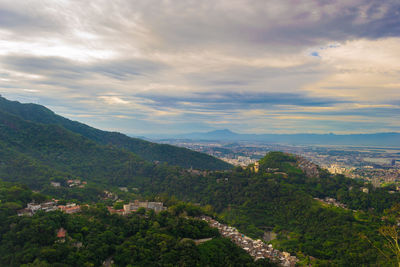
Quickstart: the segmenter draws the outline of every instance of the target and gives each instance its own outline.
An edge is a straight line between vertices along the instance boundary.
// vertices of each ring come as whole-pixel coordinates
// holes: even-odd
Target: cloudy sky
[[[137,135],[202,131],[227,128],[242,133],[349,133],[400,132],[400,2],[396,0],[300,0],[125,0],[85,0],[0,0],[0,94],[12,100],[42,104],[62,115],[102,129],[119,131]]]

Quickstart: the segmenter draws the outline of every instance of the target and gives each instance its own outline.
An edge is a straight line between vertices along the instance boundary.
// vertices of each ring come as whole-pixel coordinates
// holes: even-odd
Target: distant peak
[[[235,133],[228,129],[222,129],[220,130],[216,130],[209,132],[212,133],[218,133],[231,134],[235,134]]]

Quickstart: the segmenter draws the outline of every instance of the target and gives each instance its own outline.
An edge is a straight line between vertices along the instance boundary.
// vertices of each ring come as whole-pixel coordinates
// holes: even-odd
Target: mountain
[[[233,132],[228,129],[225,129],[221,130],[217,130],[204,133],[190,133],[188,134],[178,135],[177,138],[183,138],[199,140],[239,140],[242,138],[241,135]]]
[[[136,138],[132,138],[117,132],[113,132],[103,131],[78,122],[70,120],[56,114],[50,110],[43,106],[35,104],[24,104],[14,101],[10,101],[0,96],[0,111],[6,112],[18,116],[27,121],[50,125],[57,125],[66,129],[74,133],[79,134],[101,145],[110,145],[127,150],[134,153],[144,159],[152,162],[157,161],[179,166],[186,168],[217,170],[223,170],[233,168],[230,164],[203,153],[197,152],[187,149],[164,144],[158,144]]]
[[[64,182],[68,179],[82,179],[101,184],[125,184],[144,176],[151,176],[154,171],[154,164],[148,163],[131,152],[111,146],[101,145],[79,134],[74,133],[61,126],[53,124],[42,124],[24,120],[20,117],[0,110],[0,178],[10,181],[16,181],[24,183],[35,189],[40,189],[53,180]]]
[[[255,141],[271,143],[280,143],[298,145],[340,145],[363,146],[381,146],[400,147],[400,133],[386,133],[364,134],[350,134],[346,135],[326,134],[239,134],[226,129],[224,130],[219,130],[201,133],[191,133],[175,136],[176,139],[208,140],[213,141]]]
[[[292,155],[272,151],[259,161],[259,171],[251,166],[245,168],[237,167],[227,171],[205,172],[188,171],[178,167],[148,162],[130,151],[110,143],[101,143],[102,138],[107,138],[107,133],[63,118],[40,106],[18,104],[8,102],[10,113],[0,108],[0,180],[13,181],[26,184],[42,193],[64,200],[93,204],[97,202],[112,203],[112,199],[104,197],[105,191],[116,193],[121,200],[128,201],[141,197],[154,199],[166,196],[173,200],[177,199],[203,205],[220,220],[238,228],[243,233],[253,238],[263,238],[266,233],[277,233],[277,239],[273,241],[274,247],[291,253],[301,259],[303,266],[315,265],[322,266],[393,266],[397,259],[394,254],[385,250],[386,257],[379,252],[385,249],[386,241],[379,233],[383,226],[397,225],[397,221],[391,211],[398,212],[395,205],[400,202],[400,194],[395,192],[395,184],[387,188],[377,188],[358,180],[346,178],[342,175],[333,175]],[[29,262],[41,254],[41,260],[50,260],[59,249],[69,249],[71,239],[61,244],[46,236],[55,238],[56,228],[67,227],[71,237],[82,243],[83,247],[75,251],[99,248],[93,255],[114,255],[125,252],[114,260],[122,261],[136,254],[123,248],[134,250],[142,240],[125,240],[133,235],[141,239],[148,235],[144,232],[140,235],[132,229],[142,229],[146,224],[151,226],[149,234],[170,229],[175,233],[184,231],[179,240],[186,237],[186,229],[192,229],[196,233],[200,232],[185,222],[176,231],[170,227],[177,224],[162,212],[157,223],[153,222],[153,215],[137,217],[134,221],[124,223],[125,219],[108,216],[106,209],[97,204],[98,210],[88,210],[89,224],[81,220],[67,222],[61,213],[42,213],[27,219],[16,216],[7,217],[4,212],[12,208],[17,210],[20,205],[11,199],[21,194],[26,204],[28,196],[13,186],[5,192],[0,182],[0,220],[0,235],[5,242],[0,242],[0,254],[8,256],[2,262],[14,262],[13,254],[25,255],[23,259]],[[79,179],[88,183],[81,188],[68,186],[69,179]],[[171,210],[172,214],[181,213],[186,217],[192,210],[184,211],[180,205]],[[164,247],[162,240],[170,238],[163,235],[154,244],[160,252]],[[22,250],[30,239],[39,243],[28,251]],[[332,206],[323,199],[333,199],[344,205]],[[65,119],[71,129],[78,128],[74,132],[56,121]],[[227,131],[218,131],[215,135],[236,135]],[[98,229],[91,231],[94,235],[87,235],[92,223]],[[50,181],[60,182],[61,186],[54,188]],[[120,185],[129,188],[128,192],[121,192]],[[8,199],[8,203],[3,203],[2,193]],[[122,248],[119,241],[128,241]],[[74,255],[70,262],[78,262]],[[98,240],[90,246],[90,240]],[[52,117],[56,123],[48,122]],[[113,244],[103,248],[102,244]],[[100,236],[101,240],[91,239]],[[109,254],[100,254],[106,250]],[[102,220],[100,224],[95,221]]]
[[[142,159],[130,151],[111,145],[104,145],[80,134],[73,132],[58,124],[45,124],[23,119],[19,116],[0,110],[0,179],[28,184],[31,188],[40,190],[48,195],[66,200],[75,199],[83,202],[110,201],[103,198],[105,191],[118,190],[119,185],[128,187],[133,195],[125,195],[118,191],[118,196],[125,201],[139,196],[144,197],[169,196],[173,198],[209,206],[221,220],[236,227],[242,232],[254,238],[262,238],[267,230],[278,234],[278,239],[274,241],[274,246],[302,257],[305,266],[308,262],[307,255],[314,257],[320,266],[355,266],[376,264],[382,266],[387,262],[363,236],[368,236],[379,248],[383,248],[382,238],[377,234],[385,211],[400,201],[400,194],[390,194],[386,188],[375,188],[360,181],[349,179],[339,175],[331,175],[322,169],[311,175],[301,168],[308,164],[302,163],[294,156],[272,151],[259,162],[260,169],[257,173],[251,168],[235,168],[228,171],[208,172],[192,172],[162,164],[154,164]],[[40,239],[47,248],[41,248],[39,255],[48,255],[49,239],[40,235],[52,222],[46,219],[24,234],[19,232],[30,222],[15,216],[0,227],[0,236],[7,232],[7,240],[21,240],[20,247],[27,240]],[[88,224],[77,221],[78,227],[74,227],[74,223],[67,223],[68,231],[77,233],[73,238],[87,238],[87,230],[81,230]],[[348,209],[333,207],[323,204],[314,198],[323,199],[327,197],[334,198],[346,205]],[[108,210],[100,209],[97,214],[106,220],[101,225],[110,225],[111,220],[120,226],[121,219],[106,216]],[[71,179],[80,179],[89,183],[82,188],[70,188],[66,182]],[[160,222],[154,223],[150,222],[157,230],[169,229],[163,224],[169,220],[161,215]],[[0,255],[9,255],[8,241],[0,244]],[[48,181],[58,181],[63,185],[55,189]],[[138,224],[133,222],[122,228],[128,230]],[[18,190],[11,188],[9,196],[18,195]],[[55,234],[55,230],[65,225],[55,227],[45,232]],[[15,225],[16,220],[21,221],[20,228],[9,227]],[[119,229],[109,240],[117,240]],[[126,246],[136,246],[138,240],[134,240]],[[105,232],[107,228],[101,228],[93,234]],[[174,214],[183,208],[179,206],[172,210]],[[8,203],[7,207],[16,207],[16,203]],[[60,218],[58,214],[50,214],[49,217]],[[369,194],[363,192],[363,187],[368,187]],[[191,228],[186,224],[179,231]],[[88,248],[84,239],[82,250]],[[108,237],[104,236],[104,244],[108,244]],[[45,214],[31,217],[35,220]],[[4,217],[1,208],[0,204],[0,218]],[[34,255],[38,254],[37,250],[31,251]],[[89,213],[89,219],[93,218],[93,214]],[[109,254],[115,254],[113,249]]]

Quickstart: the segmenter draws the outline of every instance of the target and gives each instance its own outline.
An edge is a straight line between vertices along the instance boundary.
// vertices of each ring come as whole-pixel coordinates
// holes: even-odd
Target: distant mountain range
[[[208,140],[213,141],[256,141],[270,143],[275,143],[299,145],[340,145],[363,146],[371,146],[400,147],[400,133],[386,133],[364,134],[350,134],[346,135],[328,134],[241,134],[233,132],[227,129],[222,130],[218,130],[204,133],[198,132],[178,135],[174,137],[168,137],[174,139]]]

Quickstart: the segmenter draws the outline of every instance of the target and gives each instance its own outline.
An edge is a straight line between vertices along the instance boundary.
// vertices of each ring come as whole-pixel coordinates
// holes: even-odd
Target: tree
[[[386,241],[385,245],[396,257],[397,265],[400,267],[400,255],[399,236],[398,227],[395,225],[392,225],[388,226],[384,226],[379,229],[380,234],[385,237]]]

